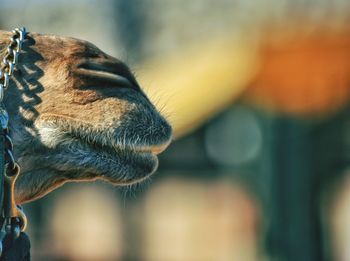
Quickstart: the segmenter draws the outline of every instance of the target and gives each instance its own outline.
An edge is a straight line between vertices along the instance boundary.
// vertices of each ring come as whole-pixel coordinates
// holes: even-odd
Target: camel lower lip
[[[153,174],[158,166],[158,159],[156,155],[148,151],[139,151],[124,149],[118,149],[89,143],[79,140],[74,139],[71,141],[62,143],[56,148],[59,150],[57,157],[65,164],[61,164],[60,171],[70,171],[72,170],[92,173],[91,176],[98,179],[102,179],[117,185],[130,184],[139,182]]]

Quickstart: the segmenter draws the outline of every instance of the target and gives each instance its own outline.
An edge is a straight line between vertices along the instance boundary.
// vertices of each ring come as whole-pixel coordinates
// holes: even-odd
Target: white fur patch
[[[65,133],[60,130],[56,127],[49,126],[45,126],[41,125],[38,129],[40,136],[40,138],[41,142],[49,148],[53,148],[57,146],[58,144],[64,140],[65,134]]]

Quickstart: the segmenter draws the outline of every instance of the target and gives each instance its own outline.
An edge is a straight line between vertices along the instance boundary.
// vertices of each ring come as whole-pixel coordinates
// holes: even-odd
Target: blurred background
[[[0,29],[7,30],[24,25],[29,31],[70,36],[90,41],[106,52],[123,60],[131,67],[147,94],[174,127],[175,140],[169,149],[160,156],[160,168],[150,181],[133,187],[117,188],[102,183],[80,184],[68,184],[40,200],[25,206],[29,221],[33,260],[114,260],[185,261],[326,260],[350,260],[350,178],[349,163],[350,141],[349,108],[350,84],[350,1],[344,0],[190,0],[55,0],[0,0]]]

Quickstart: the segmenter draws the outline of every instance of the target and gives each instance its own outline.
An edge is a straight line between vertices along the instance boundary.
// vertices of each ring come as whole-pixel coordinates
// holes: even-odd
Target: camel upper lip
[[[125,150],[130,151],[136,153],[149,153],[155,155],[157,155],[161,153],[170,145],[171,141],[171,140],[168,141],[160,144],[152,145],[128,145],[130,146],[124,145],[120,145],[106,144],[102,144],[98,142],[76,135],[69,134],[73,137],[77,139],[82,142],[86,143],[88,145],[92,146],[96,146],[108,149],[112,149],[117,151],[121,151]]]
[[[101,136],[101,133],[90,134],[77,132],[77,129],[72,129],[68,132],[63,130],[55,124],[53,126],[51,121],[48,125],[46,121],[47,124],[41,125],[41,134],[42,140],[48,147],[53,147],[65,140],[66,138],[76,140],[86,144],[91,147],[98,147],[104,150],[104,149],[111,152],[114,151],[121,151],[126,150],[131,152],[142,153],[149,153],[155,155],[157,155],[164,151],[171,143],[171,138],[162,141],[158,143],[153,142],[149,144],[145,143],[139,144],[136,141],[128,140],[122,143],[118,143],[113,141],[109,141],[102,138],[95,139],[96,137]]]
[[[149,152],[155,155],[157,155],[161,153],[168,147],[171,142],[171,140],[170,140],[166,142],[161,144],[150,146],[146,146],[134,147],[134,149],[132,150],[139,152]]]

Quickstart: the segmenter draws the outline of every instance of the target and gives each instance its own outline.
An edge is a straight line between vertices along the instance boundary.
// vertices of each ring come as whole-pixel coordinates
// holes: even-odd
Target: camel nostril
[[[79,69],[78,73],[80,77],[81,78],[85,80],[92,86],[100,86],[104,87],[113,86],[120,87],[133,88],[132,84],[129,80],[122,76],[108,72],[101,71],[97,71],[85,69]]]
[[[77,68],[76,73],[80,78],[86,81],[91,85],[106,86],[104,87],[112,86],[130,88],[137,90],[140,89],[135,79],[131,73],[123,63],[118,63],[104,59],[85,59],[75,67]]]

